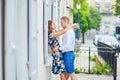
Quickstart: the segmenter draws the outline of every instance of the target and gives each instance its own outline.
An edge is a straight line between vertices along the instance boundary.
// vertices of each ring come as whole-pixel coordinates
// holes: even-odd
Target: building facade
[[[115,30],[117,25],[119,24],[120,20],[118,17],[114,16],[115,10],[115,8],[113,7],[116,3],[116,0],[88,0],[88,1],[89,6],[92,6],[96,8],[101,14],[102,19],[101,23],[100,28],[97,32],[99,34],[104,34],[113,35],[113,33]]]
[[[50,65],[51,65],[49,59],[50,58],[48,52],[48,43],[47,39],[48,35],[48,20],[53,20],[58,24],[58,29],[62,28],[60,26],[60,18],[65,15],[70,17],[72,23],[72,8],[73,2],[70,0],[0,0],[0,4],[3,6],[0,6],[0,80],[42,80],[57,80],[55,76],[54,78],[53,76],[50,69],[51,68]]]
[[[113,7],[114,4],[115,6],[115,0],[87,0],[90,7],[91,6],[92,6],[96,8],[100,13],[105,14],[113,14],[115,12],[115,8],[111,8]]]

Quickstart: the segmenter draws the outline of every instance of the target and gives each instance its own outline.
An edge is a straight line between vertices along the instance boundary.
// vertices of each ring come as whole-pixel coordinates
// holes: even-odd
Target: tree
[[[74,0],[74,5],[73,3],[74,9],[74,19],[73,17],[74,21],[73,19],[74,22],[79,22],[77,20],[79,19],[75,17],[77,17],[77,15],[81,15],[80,16],[80,20],[79,25],[80,23],[80,28],[82,35],[82,43],[84,43],[84,35],[86,31],[87,33],[88,27],[88,22],[87,18],[89,14],[88,8],[88,4],[87,4],[86,0]],[[81,3],[81,7],[79,11],[77,10],[76,5],[78,1]],[[79,13],[80,14],[78,14],[78,13]]]
[[[93,29],[98,29],[100,26],[101,21],[101,17],[100,12],[98,12],[95,8],[91,7],[89,9],[89,18],[88,16],[89,23],[87,24],[89,24],[88,28],[90,29],[88,30]]]
[[[115,16],[120,16],[120,0],[116,0],[115,9]]]

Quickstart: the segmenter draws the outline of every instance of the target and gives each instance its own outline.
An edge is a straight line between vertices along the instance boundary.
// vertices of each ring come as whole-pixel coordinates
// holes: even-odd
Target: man
[[[68,80],[69,76],[71,79],[72,80],[77,80],[74,73],[74,63],[75,57],[74,52],[75,38],[75,34],[73,29],[71,29],[67,31],[63,36],[63,40],[62,45],[59,49],[63,52],[63,58],[65,66],[66,72],[67,72],[66,76],[66,80]],[[64,16],[61,18],[61,26],[64,28],[72,26],[70,24],[70,19],[68,17]]]

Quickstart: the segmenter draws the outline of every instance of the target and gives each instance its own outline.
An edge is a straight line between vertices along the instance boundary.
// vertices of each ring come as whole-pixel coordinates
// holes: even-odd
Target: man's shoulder
[[[70,29],[69,32],[70,34],[74,34],[74,30],[72,29]]]
[[[71,35],[75,34],[73,29],[68,30],[65,34],[66,35]]]
[[[68,30],[67,33],[70,33],[75,31],[72,29]]]

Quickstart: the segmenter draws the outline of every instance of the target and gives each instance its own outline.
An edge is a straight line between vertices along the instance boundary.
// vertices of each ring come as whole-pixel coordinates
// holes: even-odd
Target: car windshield
[[[99,41],[109,45],[113,47],[114,47],[119,44],[118,43],[118,42],[115,37],[111,36],[107,37],[102,37]]]

